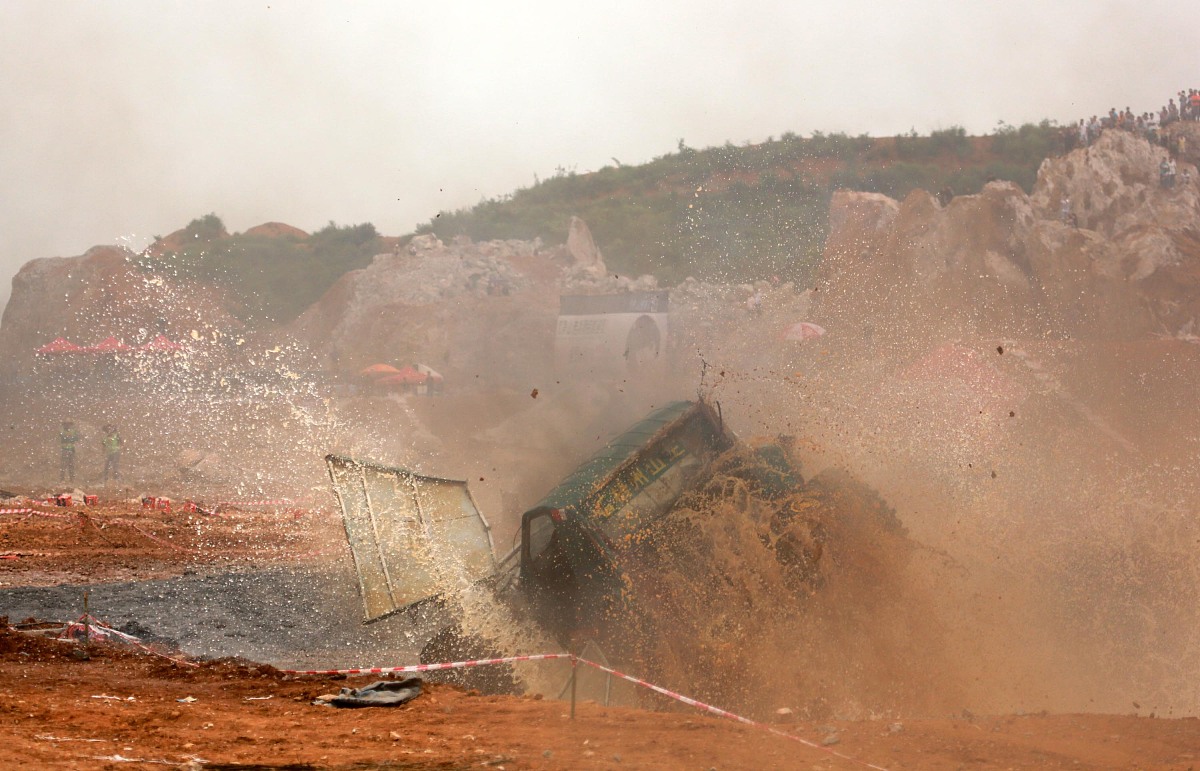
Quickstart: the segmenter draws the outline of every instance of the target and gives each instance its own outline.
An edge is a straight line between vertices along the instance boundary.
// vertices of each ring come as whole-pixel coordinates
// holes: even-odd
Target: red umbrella
[[[826,330],[818,325],[810,322],[800,322],[791,325],[784,329],[781,335],[781,339],[791,341],[796,341],[801,342],[821,337],[826,334]]]
[[[139,350],[151,352],[175,352],[183,350],[183,346],[178,343],[172,341],[164,335],[160,334],[150,341],[139,347]]]
[[[125,352],[133,350],[122,341],[111,336],[92,346],[82,349],[84,351],[96,353],[112,353]]]
[[[35,353],[41,355],[45,355],[77,353],[85,349],[75,344],[62,337],[57,337],[52,341],[36,349]]]

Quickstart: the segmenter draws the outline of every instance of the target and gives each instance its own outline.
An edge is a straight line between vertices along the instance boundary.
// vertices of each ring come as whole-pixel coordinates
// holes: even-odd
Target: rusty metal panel
[[[489,526],[475,504],[464,481],[441,479],[337,456],[328,456],[326,460],[356,568],[367,622],[379,618],[436,595],[452,592],[494,574],[496,566]]]

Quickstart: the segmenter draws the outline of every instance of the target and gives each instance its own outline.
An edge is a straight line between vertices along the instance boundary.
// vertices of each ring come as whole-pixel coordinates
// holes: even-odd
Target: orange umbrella
[[[400,370],[390,365],[383,363],[377,363],[367,367],[360,371],[360,374],[369,376],[374,375],[393,375],[399,373]]]

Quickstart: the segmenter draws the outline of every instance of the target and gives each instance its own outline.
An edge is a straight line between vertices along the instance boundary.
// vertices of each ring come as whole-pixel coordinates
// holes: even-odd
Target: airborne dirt
[[[1001,182],[943,205],[919,191],[903,202],[851,191],[836,195],[823,275],[810,288],[769,282],[743,287],[687,281],[671,290],[671,330],[666,365],[651,377],[569,378],[551,366],[561,256],[528,244],[435,244],[383,257],[333,291],[291,331],[221,329],[221,313],[170,315],[192,297],[160,277],[125,303],[150,325],[162,309],[194,351],[172,360],[47,360],[6,373],[0,465],[5,487],[39,501],[55,487],[57,421],[71,416],[84,432],[79,491],[99,493],[99,506],[68,509],[12,500],[5,506],[38,511],[0,514],[0,609],[14,624],[30,618],[68,621],[89,612],[157,648],[203,661],[197,668],[142,651],[94,646],[89,654],[6,630],[0,640],[0,729],[14,757],[42,767],[116,767],[132,757],[143,763],[316,767],[689,768],[1018,768],[1191,768],[1200,763],[1200,581],[1195,390],[1200,364],[1188,296],[1200,259],[1195,233],[1197,189],[1157,190],[1153,174],[1161,149],[1111,135],[1047,169],[1033,197]],[[581,703],[575,722],[559,696],[566,672],[545,664],[542,699],[473,695],[442,683],[401,709],[341,711],[311,705],[312,698],[370,678],[288,677],[272,669],[409,665],[442,619],[397,616],[363,627],[352,565],[320,462],[331,451],[469,482],[502,555],[511,547],[521,513],[611,436],[666,401],[701,394],[720,405],[731,428],[750,443],[784,435],[805,480],[781,500],[765,501],[714,478],[721,493],[687,499],[647,551],[649,569],[629,587],[644,615],[628,650],[604,650],[619,667],[819,746],[708,716],[632,687],[615,688],[623,707]],[[448,377],[437,397],[360,387],[359,368],[380,359],[433,361]],[[26,296],[12,308],[68,303],[56,280],[103,284],[102,270],[124,271],[112,294],[146,280],[113,253],[54,266],[46,297]],[[128,443],[122,485],[99,485],[98,430],[105,422],[119,423]],[[1091,198],[1084,227],[1057,222],[1052,204],[1060,189]],[[780,332],[800,320],[821,322],[827,336],[790,340]],[[1085,164],[1109,164],[1102,188],[1070,175]],[[528,629],[511,629],[509,654],[536,654]],[[101,319],[100,304],[72,316],[72,335]],[[140,508],[143,494],[176,498],[173,512]],[[1149,228],[1159,234],[1133,261],[1128,240]],[[47,340],[13,334],[5,345],[24,352]],[[427,267],[448,278],[409,286]],[[754,288],[764,293],[761,311],[744,305]],[[234,506],[221,502],[283,499],[290,503]],[[485,291],[490,273],[504,280],[500,294]],[[610,277],[589,289],[626,292]],[[209,513],[182,510],[190,497]],[[114,332],[127,318],[103,318]]]
[[[566,701],[478,695],[432,683],[421,697],[399,709],[337,710],[310,704],[316,696],[370,683],[371,677],[288,676],[261,662],[298,668],[415,662],[410,624],[359,625],[348,552],[328,532],[337,526],[328,512],[232,511],[215,520],[147,512],[130,505],[105,507],[82,521],[36,517],[4,528],[6,549],[24,556],[0,563],[5,587],[0,599],[14,623],[26,615],[70,620],[82,614],[85,588],[89,610],[114,627],[139,635],[156,652],[95,642],[81,660],[83,645],[0,631],[0,701],[9,756],[40,767],[129,767],[130,761],[191,767],[423,768],[853,769],[868,763],[887,768],[1190,768],[1196,760],[1200,720],[1070,714],[977,716],[966,710],[936,718],[951,678],[930,681],[930,625],[918,619],[902,575],[904,556],[890,567],[872,563],[911,548],[896,534],[874,528],[850,539],[858,558],[829,574],[801,616],[753,606],[771,590],[741,586],[752,600],[738,612],[690,619],[702,658],[685,662],[693,692],[810,743],[806,744],[691,710],[645,691],[634,697],[637,708],[581,703],[572,721]],[[774,665],[776,687],[752,695],[744,687]],[[875,630],[879,624],[912,640],[898,644],[874,632],[854,640],[849,629]],[[49,585],[75,577],[89,560],[97,563],[91,585]],[[199,659],[199,668],[167,659],[178,646]],[[850,695],[887,712],[851,714]],[[797,634],[793,641],[761,637],[786,630]],[[799,693],[821,694],[804,703],[783,700]],[[136,522],[138,529],[121,535],[122,522]],[[841,571],[858,578],[839,586]],[[121,581],[131,573],[153,580]],[[720,608],[720,594],[704,598]]]

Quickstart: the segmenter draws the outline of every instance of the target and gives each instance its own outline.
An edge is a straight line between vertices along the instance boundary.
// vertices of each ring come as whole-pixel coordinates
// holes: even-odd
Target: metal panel
[[[337,456],[328,456],[326,460],[358,574],[366,621],[374,620],[436,595],[452,592],[496,573],[490,529],[475,504],[465,482],[422,476],[403,469],[386,467]]]

